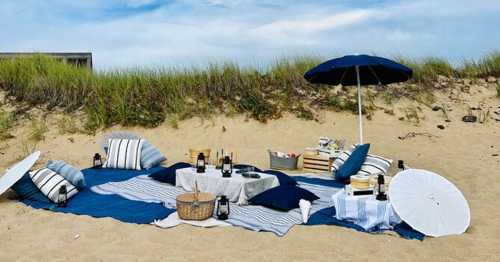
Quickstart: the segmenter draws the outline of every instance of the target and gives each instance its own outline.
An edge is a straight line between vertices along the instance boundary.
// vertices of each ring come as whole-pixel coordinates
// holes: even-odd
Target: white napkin
[[[299,202],[299,206],[301,210],[303,221],[303,222],[305,225],[308,221],[310,211],[311,207],[311,202],[303,199],[302,198]]]
[[[231,226],[231,225],[223,221],[218,220],[214,218],[210,218],[206,220],[201,221],[189,220],[183,220],[178,217],[178,213],[176,212],[170,215],[166,218],[162,220],[155,220],[152,224],[159,227],[164,228],[169,228],[177,226],[182,223],[189,224],[194,226],[203,227],[210,227],[227,226]]]

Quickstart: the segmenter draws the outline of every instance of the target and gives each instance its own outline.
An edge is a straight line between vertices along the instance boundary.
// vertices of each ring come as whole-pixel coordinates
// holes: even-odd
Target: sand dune
[[[469,202],[472,215],[471,227],[464,235],[438,238],[427,238],[423,242],[406,240],[392,235],[373,235],[333,226],[295,226],[283,239],[271,233],[258,233],[239,228],[203,229],[187,226],[165,230],[146,225],[125,224],[112,219],[101,219],[35,210],[5,196],[0,197],[0,261],[25,260],[49,261],[58,260],[111,261],[194,261],[335,261],[370,260],[374,258],[378,261],[495,261],[500,253],[500,213],[496,199],[500,187],[499,178],[500,156],[491,156],[500,153],[500,123],[491,120],[483,124],[467,124],[460,121],[468,105],[476,105],[481,102],[487,107],[500,107],[500,99],[494,98],[492,90],[484,89],[480,95],[469,97],[459,103],[446,99],[446,95],[442,95],[440,102],[453,110],[449,112],[450,122],[445,122],[442,113],[424,107],[420,115],[426,118],[418,125],[397,119],[409,102],[403,101],[393,106],[396,115],[389,115],[377,110],[371,121],[365,121],[366,141],[372,143],[371,152],[395,159],[404,159],[409,166],[432,170],[446,177],[460,188]],[[336,138],[346,138],[350,144],[357,141],[357,127],[356,116],[348,113],[321,112],[320,122],[305,121],[289,116],[263,124],[241,117],[229,118],[221,116],[208,120],[193,119],[181,122],[178,130],[166,125],[153,129],[115,127],[92,136],[84,135],[59,135],[56,128],[50,128],[45,140],[36,145],[44,154],[38,164],[43,164],[49,159],[63,159],[82,168],[90,166],[93,153],[100,151],[100,139],[105,132],[124,129],[142,135],[160,148],[168,157],[168,164],[186,160],[186,151],[191,147],[222,148],[238,152],[241,160],[264,167],[268,166],[267,149],[301,152],[305,147],[315,145],[318,137],[324,135]],[[20,126],[14,133],[17,137],[2,143],[0,164],[1,170],[13,163],[23,152],[21,139],[28,130]],[[410,132],[426,132],[433,137],[419,136],[402,140],[398,138]],[[439,124],[445,125],[444,131],[435,127]]]

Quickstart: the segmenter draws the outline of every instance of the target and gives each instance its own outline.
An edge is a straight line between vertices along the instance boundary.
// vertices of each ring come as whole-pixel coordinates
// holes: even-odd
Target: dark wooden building
[[[68,64],[74,65],[78,67],[85,67],[92,71],[93,66],[92,57],[92,52],[51,52],[47,53],[39,52],[11,52],[1,53],[0,51],[0,59],[5,59],[19,57],[27,56],[31,56],[36,54],[40,54],[50,56],[60,60]]]

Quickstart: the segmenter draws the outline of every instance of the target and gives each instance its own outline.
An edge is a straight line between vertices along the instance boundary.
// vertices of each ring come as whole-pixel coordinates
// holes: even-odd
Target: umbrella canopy
[[[412,70],[405,66],[391,60],[385,58],[367,55],[349,55],[343,57],[330,60],[323,63],[311,69],[305,73],[304,78],[311,83],[321,84],[336,85],[341,84],[345,86],[354,85],[358,85],[358,103],[359,125],[359,141],[363,144],[361,94],[360,85],[372,85],[387,84],[406,81],[410,79],[412,75]]]
[[[395,211],[399,217],[417,231],[429,236],[437,237],[464,233],[470,223],[470,211],[468,203],[461,192],[450,182],[444,178],[434,173],[424,170],[410,169],[398,173],[391,181],[388,192],[388,196]]]
[[[360,85],[374,85],[381,84],[386,85],[392,83],[408,81],[412,76],[412,69],[388,59],[380,57],[365,55],[349,55],[343,57],[330,60],[316,66],[305,73],[304,78],[311,83],[335,85],[341,84],[345,86],[358,85],[358,78],[355,67],[359,68]]]
[[[36,151],[30,155],[20,162],[19,162],[6,171],[6,172],[0,179],[0,195],[2,194],[15,184],[18,181],[29,171],[36,162],[40,156],[40,151]]]

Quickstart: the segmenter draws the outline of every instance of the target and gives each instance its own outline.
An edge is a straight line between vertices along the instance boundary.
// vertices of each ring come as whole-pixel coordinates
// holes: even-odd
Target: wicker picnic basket
[[[195,185],[195,191],[192,193],[187,193],[177,196],[176,201],[177,211],[179,218],[186,220],[205,220],[211,217],[213,214],[215,203],[215,196],[209,193],[200,193],[197,188],[197,185]]]

